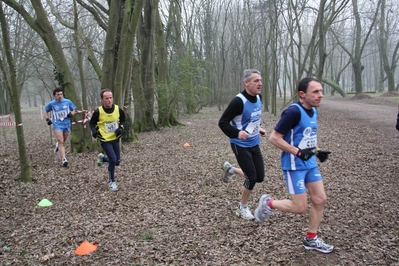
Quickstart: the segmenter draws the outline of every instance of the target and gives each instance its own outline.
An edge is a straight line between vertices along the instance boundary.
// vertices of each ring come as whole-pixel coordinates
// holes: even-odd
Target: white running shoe
[[[58,153],[59,149],[58,146],[58,142],[56,142],[55,149],[54,148],[54,153]]]
[[[259,201],[258,207],[255,210],[255,218],[257,222],[262,223],[263,223],[267,215],[271,213],[272,211],[273,210],[269,207],[268,203],[271,199],[271,197],[265,194],[263,195],[262,195]]]
[[[110,190],[113,191],[118,191],[118,186],[117,188],[116,182],[109,182],[109,184],[108,185]]]
[[[228,183],[231,181],[233,174],[230,174],[229,171],[233,166],[230,163],[226,161],[225,163],[224,161],[223,167],[222,165],[223,173],[222,178],[223,182]]]
[[[304,246],[306,250],[315,250],[324,253],[330,253],[333,251],[334,247],[334,246],[327,244],[320,238],[311,239],[307,239],[306,236],[303,240],[303,246]]]
[[[66,158],[63,158],[62,160],[62,164],[65,168],[66,167],[68,166],[68,162]]]
[[[242,218],[247,220],[251,220],[255,218],[248,207],[244,207],[244,208],[239,207],[236,212],[236,215],[241,217]]]

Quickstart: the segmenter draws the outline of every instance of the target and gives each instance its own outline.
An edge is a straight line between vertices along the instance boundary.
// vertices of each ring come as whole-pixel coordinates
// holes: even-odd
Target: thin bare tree
[[[396,44],[392,37],[393,36],[392,32],[396,27],[389,24],[388,16],[396,16],[393,11],[391,12],[387,12],[387,5],[386,0],[381,0],[381,4],[379,24],[379,40],[378,45],[382,66],[385,72],[386,77],[388,86],[388,91],[392,92],[396,89],[395,82],[395,73],[397,65],[399,58],[399,40],[396,40]],[[393,50],[390,54],[388,45],[393,43]],[[389,55],[391,59],[389,61]]]
[[[27,182],[32,182],[31,168],[27,154],[23,128],[22,117],[20,102],[20,91],[17,84],[17,76],[14,58],[11,52],[12,51],[10,43],[10,39],[6,17],[3,10],[3,4],[2,0],[0,0],[0,23],[2,35],[2,38],[6,60],[8,62],[3,62],[3,60],[0,60],[0,66],[3,71],[4,75],[5,83],[7,90],[11,97],[11,100],[15,117],[18,147],[20,166],[20,180]],[[8,70],[6,73],[5,68],[6,68],[5,64],[9,65],[8,66]]]

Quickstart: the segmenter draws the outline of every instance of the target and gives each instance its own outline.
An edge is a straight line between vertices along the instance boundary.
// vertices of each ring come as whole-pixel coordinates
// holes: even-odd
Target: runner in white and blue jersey
[[[236,215],[248,220],[255,219],[248,206],[248,201],[251,193],[256,183],[263,181],[265,173],[264,166],[263,157],[259,146],[260,142],[260,136],[266,136],[266,131],[261,126],[262,107],[261,92],[262,81],[261,74],[257,69],[246,69],[243,74],[243,81],[245,89],[233,98],[219,120],[219,126],[226,136],[230,138],[231,147],[241,168],[235,168],[228,162],[223,163],[223,181],[228,182],[233,174],[242,175],[245,179],[242,189],[241,201],[236,213]]]
[[[48,103],[45,107],[45,113],[46,123],[49,125],[53,124],[54,133],[57,139],[56,146],[54,150],[55,153],[60,153],[62,161],[62,164],[65,168],[68,164],[65,154],[65,143],[67,140],[71,127],[71,119],[76,112],[76,106],[69,99],[65,99],[61,88],[56,88],[53,92],[54,99]],[[50,112],[52,113],[50,116]]]
[[[308,228],[306,235],[303,240],[303,246],[308,250],[316,250],[323,253],[329,253],[333,251],[333,246],[325,243],[322,239],[317,237],[318,228],[323,216],[323,211],[327,198],[324,187],[322,177],[319,171],[316,156],[322,163],[326,160],[330,152],[318,150],[317,135],[318,124],[317,123],[318,113],[315,107],[319,106],[323,96],[321,83],[317,79],[308,77],[301,80],[298,85],[298,93],[300,100],[292,105],[282,113],[281,118],[275,127],[270,137],[270,142],[275,146],[282,150],[281,160],[281,164],[288,192],[291,196],[291,200],[276,200],[265,194],[260,198],[258,207],[255,211],[255,216],[256,220],[262,223],[270,212],[273,209],[296,214],[305,214],[308,208],[308,198],[307,191],[309,192],[311,203]]]

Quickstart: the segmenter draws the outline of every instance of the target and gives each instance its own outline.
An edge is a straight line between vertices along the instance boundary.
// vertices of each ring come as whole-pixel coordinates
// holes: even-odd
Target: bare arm
[[[44,112],[44,116],[46,120],[48,119],[52,120],[51,112]]]
[[[296,147],[291,145],[284,140],[283,138],[283,134],[280,133],[274,130],[273,131],[270,136],[269,140],[271,144],[272,144],[283,151],[296,155],[298,153],[299,149],[299,148]]]

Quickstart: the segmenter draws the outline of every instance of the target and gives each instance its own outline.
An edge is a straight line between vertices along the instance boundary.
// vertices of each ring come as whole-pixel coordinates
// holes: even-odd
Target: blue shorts
[[[317,167],[307,170],[284,170],[283,173],[285,178],[287,189],[289,194],[302,194],[306,192],[306,186],[304,186],[308,183],[322,180],[322,177]]]
[[[71,125],[69,124],[53,124],[53,130],[57,130],[62,132],[64,133],[68,133],[70,131]]]

